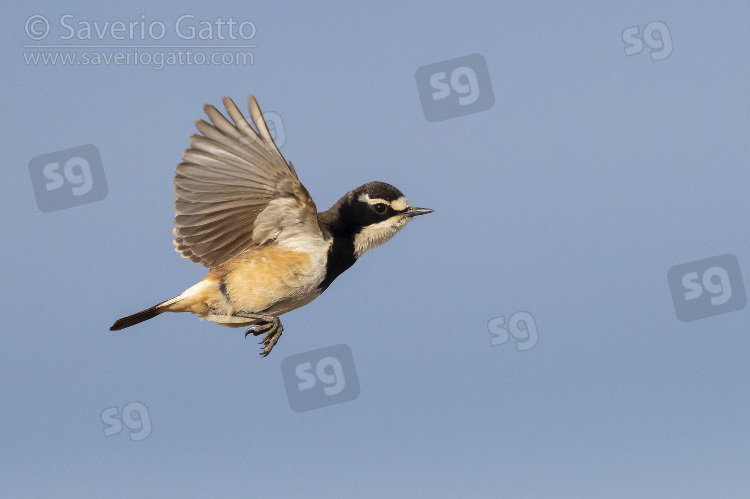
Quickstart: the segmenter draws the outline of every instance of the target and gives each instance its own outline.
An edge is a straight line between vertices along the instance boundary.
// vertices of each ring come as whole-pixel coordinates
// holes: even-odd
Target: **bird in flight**
[[[205,278],[178,296],[116,321],[109,330],[120,330],[152,318],[164,312],[189,312],[228,327],[248,327],[245,335],[263,335],[261,356],[267,356],[279,340],[283,330],[279,316],[309,303],[322,294],[335,279],[354,264],[366,251],[389,240],[416,216],[431,213],[432,209],[412,207],[398,188],[383,182],[369,182],[347,193],[325,212],[318,212],[314,201],[299,179],[291,162],[287,162],[274,142],[255,98],[251,94],[248,105],[254,129],[229,97],[222,99],[229,119],[210,104],[203,107],[211,123],[201,120],[195,122],[199,133],[190,136],[190,146],[177,166],[174,182],[175,240],[176,252],[210,269]]]

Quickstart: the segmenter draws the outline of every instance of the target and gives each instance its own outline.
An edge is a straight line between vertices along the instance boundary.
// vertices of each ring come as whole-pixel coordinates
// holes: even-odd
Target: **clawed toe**
[[[278,341],[282,333],[282,329],[279,322],[278,327],[274,327],[265,335],[263,339],[259,344],[263,344],[264,346],[261,351],[260,355],[265,358],[271,351]]]
[[[271,351],[278,341],[283,331],[283,327],[278,317],[268,315],[252,314],[242,314],[241,316],[261,321],[260,323],[250,326],[245,333],[245,337],[250,335],[259,336],[265,333],[262,340],[258,343],[264,346],[259,354],[265,358]]]
[[[251,334],[258,336],[266,332],[269,328],[273,327],[273,323],[265,323],[263,324],[250,326],[245,333],[245,337]]]

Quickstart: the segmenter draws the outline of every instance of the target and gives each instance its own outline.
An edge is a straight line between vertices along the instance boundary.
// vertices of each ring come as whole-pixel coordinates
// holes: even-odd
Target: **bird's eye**
[[[382,203],[378,203],[374,205],[374,207],[375,211],[379,214],[384,214],[387,208],[386,205]]]

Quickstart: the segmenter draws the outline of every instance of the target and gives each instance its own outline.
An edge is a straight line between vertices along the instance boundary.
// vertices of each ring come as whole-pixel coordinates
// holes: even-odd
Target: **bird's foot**
[[[236,312],[234,315],[256,320],[258,324],[249,327],[245,333],[245,338],[250,334],[257,336],[266,333],[259,344],[264,345],[260,354],[262,357],[266,357],[271,351],[278,341],[281,336],[283,331],[283,327],[279,318],[275,316],[262,314],[253,314],[241,312]]]

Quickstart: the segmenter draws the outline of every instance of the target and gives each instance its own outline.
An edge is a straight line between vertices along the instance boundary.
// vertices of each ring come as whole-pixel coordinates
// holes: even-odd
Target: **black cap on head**
[[[368,183],[367,183],[354,190],[355,197],[362,194],[367,194],[370,199],[381,199],[390,202],[400,198],[405,198],[404,194],[398,189],[392,185],[381,181],[373,181]]]

